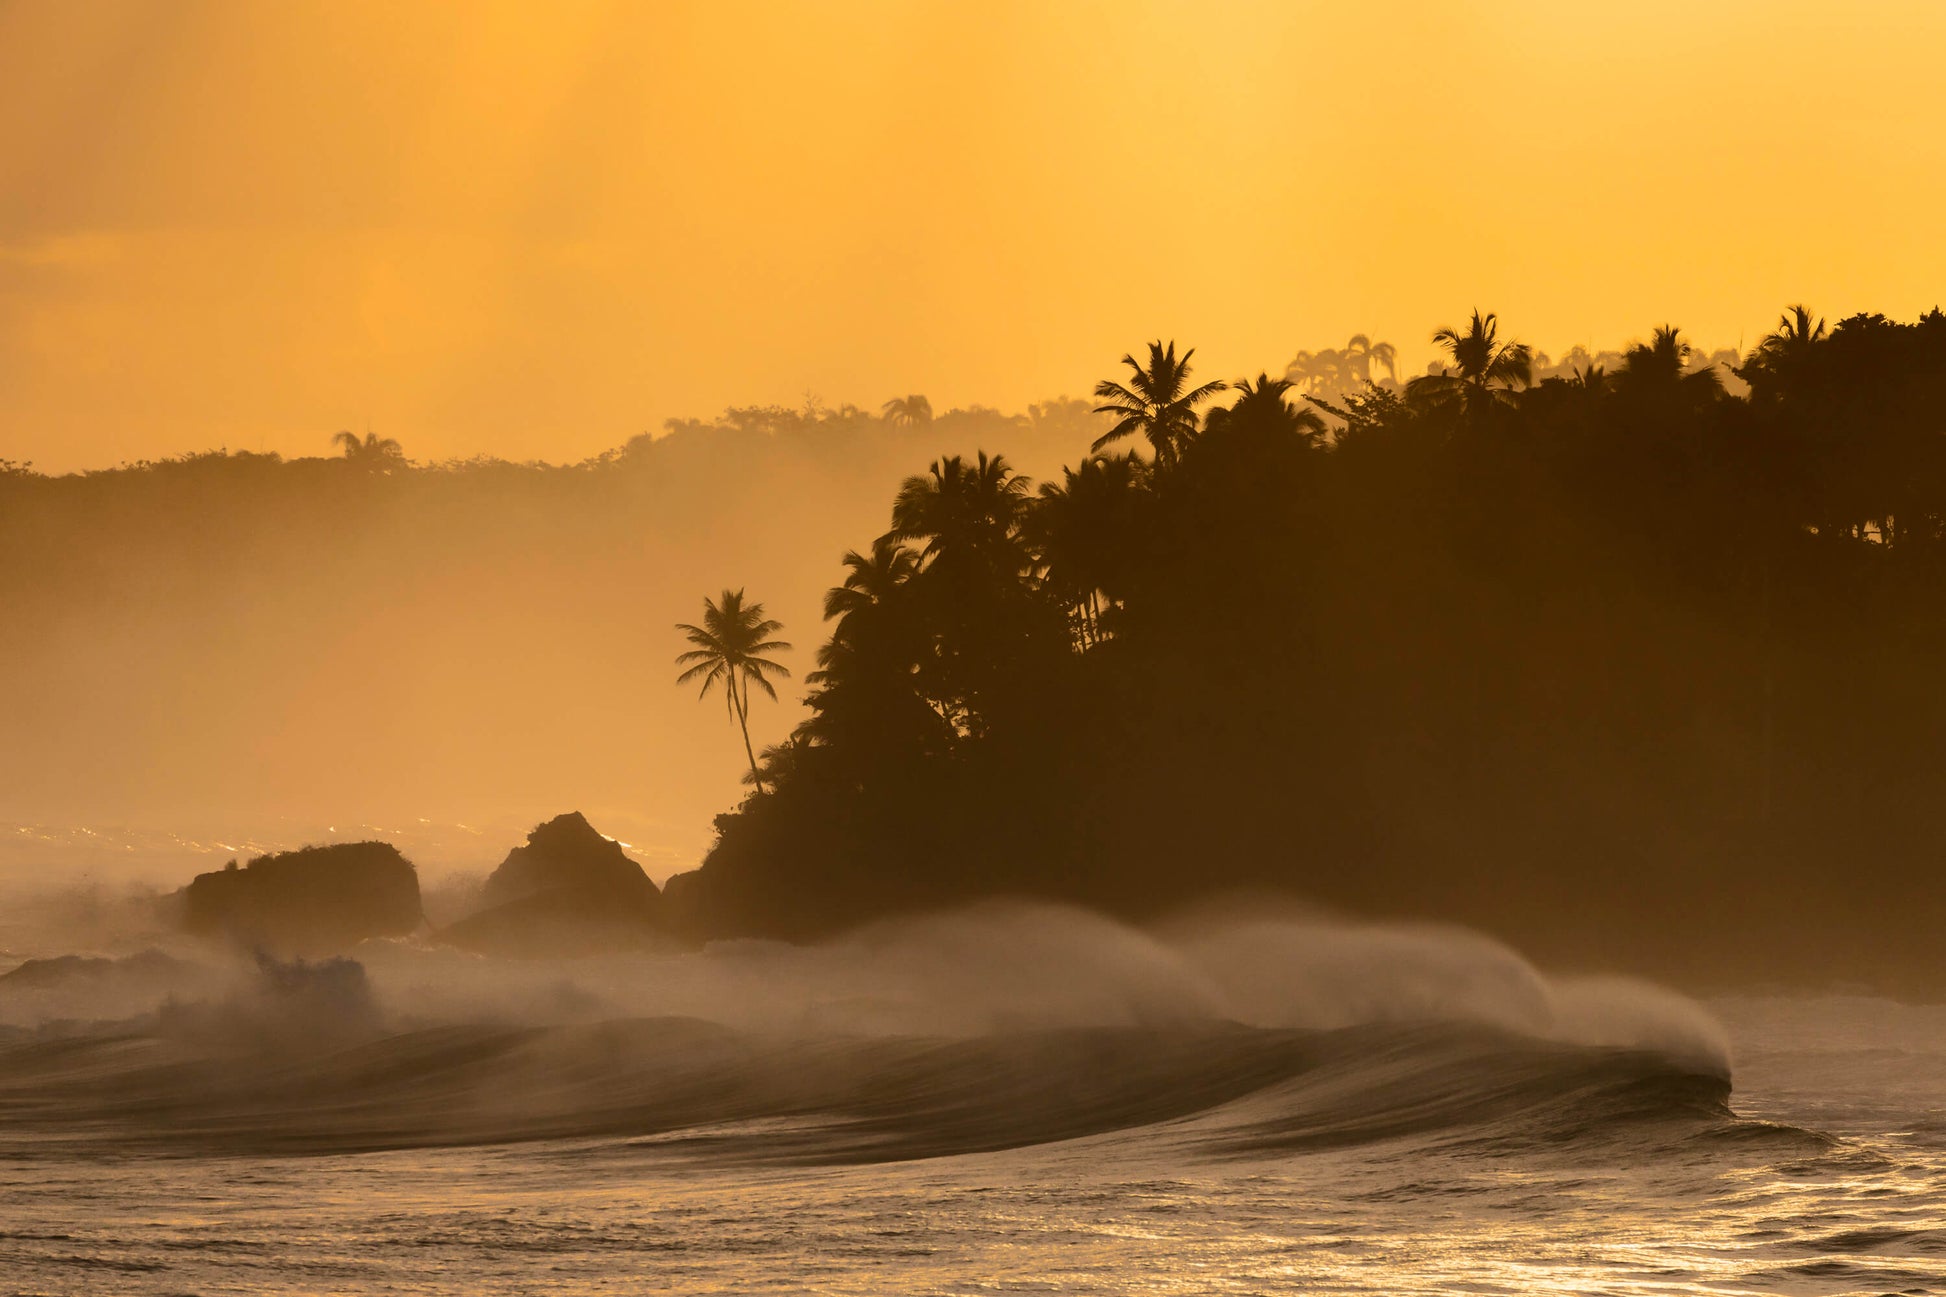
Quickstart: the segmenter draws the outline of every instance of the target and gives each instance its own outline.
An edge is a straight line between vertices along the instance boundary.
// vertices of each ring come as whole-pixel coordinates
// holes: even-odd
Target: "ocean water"
[[[1208,916],[1161,931],[1137,931],[1069,910],[996,907],[881,926],[819,948],[731,942],[702,952],[545,963],[482,960],[402,942],[362,947],[354,961],[305,966],[239,961],[181,947],[137,961],[35,966],[0,983],[0,1293],[995,1293],[1921,1293],[1946,1291],[1946,1010],[1859,997],[1754,995],[1697,1003],[1641,983],[1550,978],[1489,939],[1451,929],[1354,927],[1296,915]]]

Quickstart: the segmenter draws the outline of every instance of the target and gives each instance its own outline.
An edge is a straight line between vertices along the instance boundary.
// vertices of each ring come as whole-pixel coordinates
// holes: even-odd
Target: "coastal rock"
[[[538,826],[529,833],[526,843],[513,849],[486,882],[482,897],[485,907],[495,907],[527,897],[564,888],[612,894],[652,905],[659,893],[638,863],[627,857],[619,843],[598,833],[580,812],[568,812]]]
[[[233,861],[225,870],[198,875],[181,893],[181,921],[186,930],[278,955],[322,955],[343,951],[368,938],[410,934],[424,922],[418,880],[414,866],[387,842],[362,842],[309,847],[258,858],[240,868]]]
[[[441,941],[479,953],[525,957],[561,957],[654,945],[660,938],[661,894],[639,865],[627,857],[620,844],[599,834],[579,812],[570,812],[534,828],[525,844],[513,849],[483,887],[484,908],[441,931]]]

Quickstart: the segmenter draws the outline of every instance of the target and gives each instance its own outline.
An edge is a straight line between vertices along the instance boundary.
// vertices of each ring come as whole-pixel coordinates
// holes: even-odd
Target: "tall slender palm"
[[[1130,354],[1121,359],[1132,371],[1129,385],[1106,379],[1096,386],[1095,396],[1105,402],[1094,412],[1120,416],[1112,428],[1093,443],[1091,450],[1096,453],[1115,441],[1140,431],[1153,447],[1157,466],[1170,468],[1197,431],[1196,405],[1228,386],[1220,380],[1191,388],[1188,382],[1193,347],[1177,358],[1173,340],[1166,346],[1159,340],[1149,344],[1149,360],[1146,368]]]
[[[928,398],[921,394],[911,394],[886,401],[882,407],[882,416],[890,422],[906,426],[930,424],[933,420],[934,413]]]
[[[780,743],[766,747],[760,758],[761,769],[768,772],[774,782],[787,782],[804,767],[808,758],[814,754],[814,746],[808,733],[801,727]],[[764,791],[762,775],[756,765],[742,776],[742,782]]]
[[[676,663],[685,668],[678,676],[678,684],[701,680],[699,698],[706,696],[719,681],[725,685],[727,709],[738,723],[758,791],[766,792],[748,731],[749,686],[753,682],[774,700],[778,695],[769,677],[789,677],[789,669],[762,655],[791,649],[791,644],[771,637],[783,628],[780,622],[766,618],[762,603],[745,603],[744,591],[724,589],[718,602],[706,598],[702,625],[677,624],[694,648],[677,656]]]
[[[1407,396],[1431,405],[1456,403],[1463,412],[1472,413],[1509,398],[1511,388],[1527,386],[1532,376],[1532,349],[1522,343],[1499,341],[1497,315],[1474,310],[1465,333],[1447,326],[1435,332],[1432,340],[1447,352],[1454,368],[1416,378],[1407,385]]]
[[[332,436],[332,444],[343,448],[346,459],[370,467],[381,467],[403,460],[402,446],[397,439],[378,437],[376,433],[368,432],[362,439],[348,430],[342,430]]]

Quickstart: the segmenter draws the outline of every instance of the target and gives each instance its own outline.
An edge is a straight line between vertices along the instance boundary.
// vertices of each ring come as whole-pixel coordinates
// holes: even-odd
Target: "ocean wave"
[[[142,1151],[328,1152],[580,1137],[632,1140],[645,1154],[790,1162],[891,1160],[993,1150],[1134,1130],[1211,1157],[1261,1156],[1400,1139],[1498,1150],[1617,1139],[1693,1140],[1753,1129],[1731,1115],[1728,1054],[1707,1015],[1680,997],[1638,984],[1553,982],[1486,937],[1450,930],[1342,925],[1307,916],[1203,917],[1151,933],[1055,906],[995,906],[879,925],[817,947],[735,942],[694,953],[551,962],[490,960],[396,942],[365,946],[356,961],[242,964],[124,1017],[17,1025],[0,1038],[0,1144],[17,1153],[75,1146]],[[93,962],[68,966],[99,997],[129,980]],[[59,991],[37,970],[33,995]]]
[[[0,1105],[7,1144],[49,1147],[80,1143],[135,1151],[328,1152],[576,1137],[649,1138],[665,1153],[787,1162],[892,1160],[1001,1149],[1143,1127],[1214,1157],[1260,1154],[1408,1139],[1527,1146],[1642,1134],[1668,1140],[1733,1126],[1728,1082],[1645,1052],[1541,1042],[1476,1027],[1436,1025],[1306,1031],[1220,1024],[1173,1028],[1073,1028],[961,1038],[899,1036],[781,1039],[688,1019],[644,1019],[542,1027],[473,1025],[430,1028],[309,1051],[228,1049],[163,1033],[94,1033],[17,1040],[0,1048]]]

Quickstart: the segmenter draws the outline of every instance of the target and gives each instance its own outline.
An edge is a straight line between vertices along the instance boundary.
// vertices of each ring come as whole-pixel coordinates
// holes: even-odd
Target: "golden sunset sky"
[[[1787,302],[1912,316],[1946,296],[1946,5],[1936,0],[1720,0],[1699,4],[1167,2],[877,3],[404,3],[382,0],[16,0],[0,4],[0,455],[59,471],[217,446],[320,454],[341,426],[399,437],[413,456],[583,457],[677,416],[756,402],[877,404],[897,392],[1010,407],[1089,386],[1124,351],[1159,333],[1196,346],[1210,378],[1269,368],[1359,330],[1394,340],[1415,370],[1431,356],[1426,334],[1478,304],[1542,349],[1621,343],[1668,319],[1710,347],[1753,341]]]

